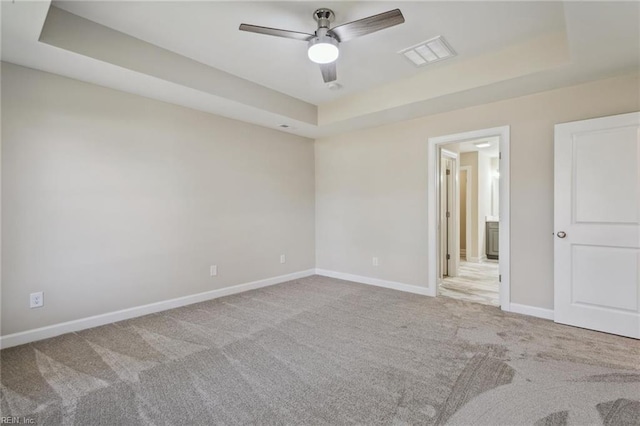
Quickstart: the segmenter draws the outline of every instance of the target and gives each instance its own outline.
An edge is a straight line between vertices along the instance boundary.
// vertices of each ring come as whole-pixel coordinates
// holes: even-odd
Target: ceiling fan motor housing
[[[334,12],[332,10],[325,8],[320,8],[315,11],[313,15],[314,18],[318,24],[318,30],[325,29],[325,33],[330,27],[330,23],[334,20],[335,16]]]

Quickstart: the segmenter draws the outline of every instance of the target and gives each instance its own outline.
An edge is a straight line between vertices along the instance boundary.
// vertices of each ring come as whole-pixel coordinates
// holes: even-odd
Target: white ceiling
[[[242,2],[114,2],[55,1],[54,5],[75,14],[211,66],[317,105],[339,97],[422,72],[429,72],[429,67],[415,67],[397,52],[402,49],[439,35],[445,38],[461,58],[467,58],[545,33],[565,29],[562,3],[542,2],[331,2]],[[305,42],[242,32],[237,29],[241,22],[311,33],[317,28],[311,13],[319,7],[328,7],[335,11],[337,25],[400,7],[406,20],[404,24],[341,44],[341,56],[338,61],[338,81],[344,88],[339,91],[330,91],[324,84],[317,66],[307,59]]]
[[[384,2],[374,1],[328,2],[304,1],[292,2],[244,1],[222,2],[119,2],[85,1],[56,2],[49,20],[50,1],[2,1],[2,60],[104,86],[277,129],[281,123],[293,126],[285,131],[314,138],[484,103],[640,70],[640,2]],[[245,23],[309,32],[316,28],[311,13],[319,6],[333,8],[338,24],[399,7],[407,20],[404,24],[342,44],[337,79],[344,87],[339,91],[330,91],[323,83],[318,67],[307,59],[305,42],[240,32],[238,26]],[[396,51],[438,35],[443,35],[458,55],[453,59],[417,69]],[[132,49],[145,55],[127,55]]]

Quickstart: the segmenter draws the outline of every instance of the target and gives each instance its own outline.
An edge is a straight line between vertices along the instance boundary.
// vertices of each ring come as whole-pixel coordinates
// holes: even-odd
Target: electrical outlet
[[[43,298],[43,292],[37,292],[35,293],[31,293],[30,296],[30,308],[37,308],[42,307],[44,303]]]
[[[372,260],[372,265],[375,267],[379,266],[379,262],[378,257],[373,257]]]
[[[286,262],[286,257],[283,253],[280,257],[280,263],[283,264]]]
[[[218,270],[217,265],[211,265],[210,268],[210,276],[217,276],[218,272]]]

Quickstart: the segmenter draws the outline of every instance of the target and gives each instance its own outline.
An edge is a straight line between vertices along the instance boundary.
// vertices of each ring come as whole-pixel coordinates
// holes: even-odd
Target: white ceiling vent
[[[416,66],[421,66],[450,58],[456,55],[455,53],[442,37],[441,35],[400,51],[398,53],[402,54]]]

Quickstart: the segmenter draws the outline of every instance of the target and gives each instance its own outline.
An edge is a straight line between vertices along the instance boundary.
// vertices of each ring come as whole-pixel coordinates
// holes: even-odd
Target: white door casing
[[[500,308],[505,311],[511,311],[510,287],[510,134],[510,129],[509,125],[499,127],[477,130],[461,133],[428,138],[428,164],[427,168],[428,180],[427,198],[428,202],[428,254],[427,258],[428,270],[427,280],[428,284],[427,295],[437,297],[439,277],[438,249],[440,240],[438,230],[439,218],[438,205],[439,193],[438,189],[439,178],[440,148],[450,144],[490,137],[499,137],[500,155],[499,199],[500,203],[500,252],[499,267],[501,279],[500,284]]]
[[[640,339],[640,112],[620,115],[555,125],[555,131],[554,278],[555,322],[562,323]]]

